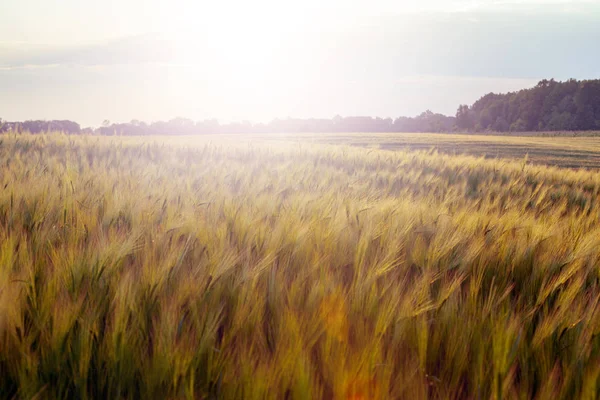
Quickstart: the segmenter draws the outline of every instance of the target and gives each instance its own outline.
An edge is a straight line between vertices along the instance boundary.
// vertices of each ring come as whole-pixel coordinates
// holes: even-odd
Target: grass
[[[41,136],[9,135],[0,140],[0,398],[93,398],[246,399],[531,398],[545,399],[596,398],[600,396],[600,172],[532,165],[524,159],[514,161],[423,151],[386,150],[265,138],[247,142],[210,137],[196,139],[71,137],[54,134]]]

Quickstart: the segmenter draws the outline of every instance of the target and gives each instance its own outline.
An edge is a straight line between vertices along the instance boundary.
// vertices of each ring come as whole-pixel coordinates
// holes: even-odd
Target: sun
[[[183,16],[179,23],[171,27],[171,33],[177,48],[176,58],[200,67],[212,69],[216,79],[220,79],[243,83],[249,81],[255,82],[276,80],[281,71],[281,64],[290,51],[290,43],[297,39],[300,28],[305,20],[305,14],[287,10],[276,1],[269,0],[254,2],[201,2],[186,9],[190,16]]]

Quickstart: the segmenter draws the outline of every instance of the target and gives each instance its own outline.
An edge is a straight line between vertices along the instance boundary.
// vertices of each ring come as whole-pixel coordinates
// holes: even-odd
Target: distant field
[[[293,135],[173,137],[118,137],[8,135],[0,137],[0,399],[549,399],[600,398],[600,171],[527,164],[522,158],[525,148],[535,163],[594,167],[599,144],[593,139],[502,138],[452,135]],[[490,150],[518,160],[479,158]],[[449,154],[406,150],[434,146]],[[478,156],[453,155],[463,149]]]
[[[353,146],[389,150],[426,150],[435,149],[442,153],[453,154],[465,154],[478,157],[523,159],[526,155],[531,163],[571,168],[600,168],[600,136],[574,137],[565,135],[552,137],[530,136],[461,135],[457,134],[424,134],[418,133],[412,134],[396,133],[390,134],[372,133],[370,134],[314,134],[298,135],[294,138],[287,137],[288,140],[296,140],[300,142],[309,142],[336,144],[347,144]],[[272,137],[278,137],[273,135],[264,138]]]

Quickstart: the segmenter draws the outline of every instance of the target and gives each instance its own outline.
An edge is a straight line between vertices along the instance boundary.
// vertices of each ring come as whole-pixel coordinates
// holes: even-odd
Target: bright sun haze
[[[268,122],[274,118],[301,117],[331,118],[335,115],[414,116],[427,109],[449,115],[454,113],[458,104],[469,104],[488,91],[506,92],[530,86],[549,76],[559,79],[584,78],[597,72],[598,52],[590,51],[599,35],[599,6],[587,1],[552,1],[550,6],[537,0],[509,1],[353,1],[209,1],[110,0],[105,2],[75,1],[7,0],[0,5],[0,86],[7,95],[0,98],[1,117],[8,120],[70,118],[84,125],[99,126],[103,120],[125,122],[134,119],[147,121],[164,120],[179,116],[199,120],[214,118],[224,121]],[[568,59],[579,59],[578,68],[571,68]]]

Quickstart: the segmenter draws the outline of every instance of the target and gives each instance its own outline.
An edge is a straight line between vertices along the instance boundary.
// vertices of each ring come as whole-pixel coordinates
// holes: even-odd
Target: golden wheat
[[[340,145],[229,141],[211,138],[169,144],[168,139],[74,137],[54,134],[3,136],[0,141],[0,398],[294,398],[378,399],[397,398],[597,398],[600,372],[600,173],[530,165],[526,162],[420,152],[369,150]]]

